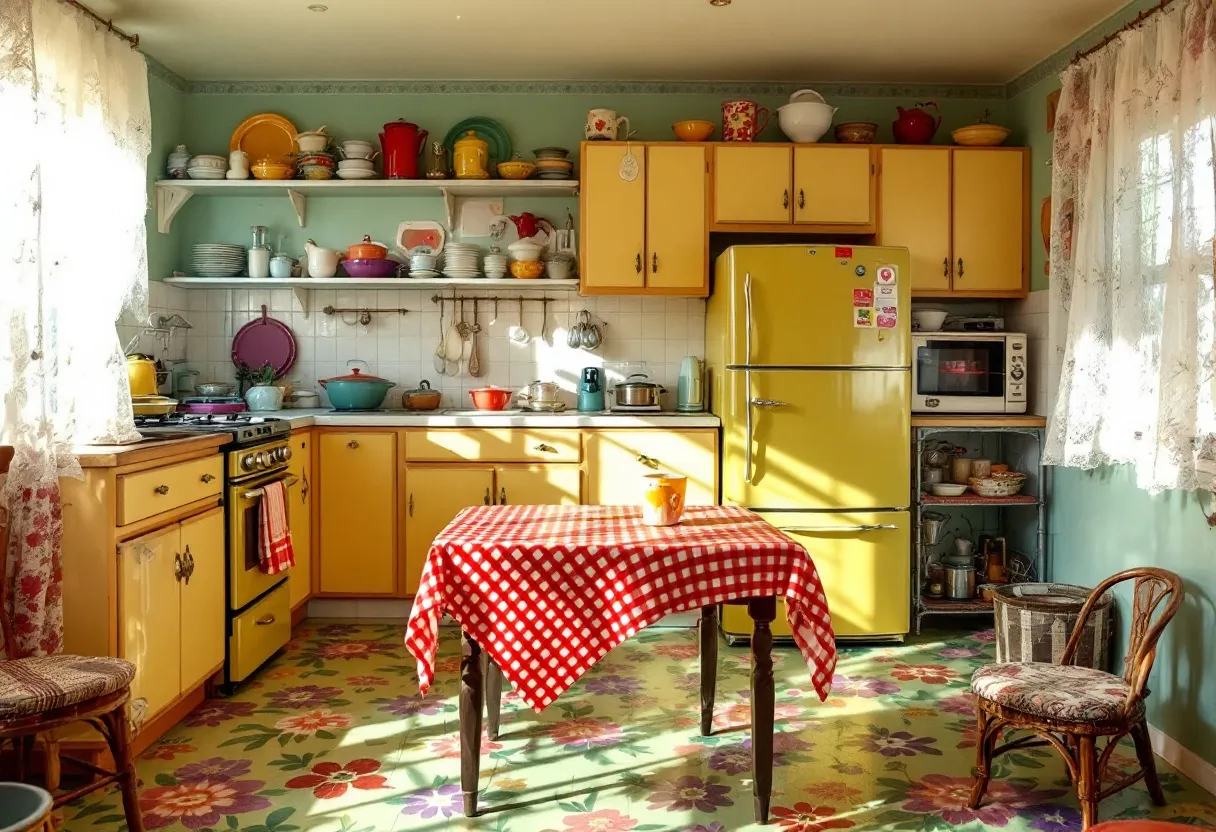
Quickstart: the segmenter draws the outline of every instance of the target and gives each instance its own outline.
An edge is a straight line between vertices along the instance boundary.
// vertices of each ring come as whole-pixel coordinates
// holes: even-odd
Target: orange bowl
[[[539,278],[544,272],[546,264],[542,261],[514,261],[509,264],[509,270],[513,277],[520,279],[530,279]]]
[[[478,410],[498,411],[506,409],[509,405],[514,394],[511,389],[492,387],[487,387],[468,391],[474,406]]]
[[[672,129],[677,138],[682,141],[697,142],[707,141],[712,135],[716,125],[712,121],[686,120],[672,124]]]

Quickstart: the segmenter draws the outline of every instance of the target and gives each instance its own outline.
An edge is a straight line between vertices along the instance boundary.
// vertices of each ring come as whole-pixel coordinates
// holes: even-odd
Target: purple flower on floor
[[[995,631],[991,629],[977,632],[972,634],[971,637],[973,640],[985,643],[990,643],[995,642]]]
[[[404,796],[404,803],[401,813],[405,815],[417,814],[423,819],[429,819],[441,813],[445,818],[449,818],[457,812],[462,810],[462,798],[458,784],[450,784],[432,788],[426,788]]]
[[[858,676],[854,677],[837,675],[833,679],[831,693],[838,696],[856,696],[864,698],[875,698],[881,695],[898,693],[900,689],[898,685],[892,682],[875,678]]]
[[[220,782],[236,779],[250,773],[253,761],[247,760],[230,760],[219,757],[214,757],[186,765],[173,772],[173,776],[183,782],[206,780],[213,782]]]
[[[982,655],[984,651],[979,648],[956,647],[952,646],[943,648],[938,654],[941,658],[948,659],[964,659],[971,658]]]
[[[773,742],[774,766],[781,766],[791,764],[784,755],[808,751],[815,746],[811,743],[806,741],[791,733],[774,733]],[[750,739],[747,743],[750,752]]]
[[[938,740],[931,737],[914,737],[911,733],[904,731],[892,732],[884,727],[871,726],[867,733],[856,735],[845,744],[858,747],[865,751],[878,753],[886,757],[914,756],[919,753],[940,756],[943,752],[930,746]]]
[[[434,715],[442,712],[444,708],[443,701],[435,696],[430,699],[424,699],[420,694],[399,696],[389,700],[374,700],[380,704],[379,711],[406,717],[417,715]]]
[[[252,702],[225,700],[207,700],[184,718],[183,724],[190,727],[216,727],[225,721],[239,717],[251,716],[256,709],[256,704]]]
[[[282,689],[267,694],[268,706],[273,708],[310,709],[319,707],[326,704],[329,700],[342,694],[342,689],[335,687],[322,687],[315,685],[306,685]]]
[[[641,687],[640,681],[636,679],[617,675],[610,675],[601,677],[589,679],[585,686],[587,691],[594,694],[607,695],[630,695],[636,693]]]
[[[721,771],[728,775],[734,775],[750,771],[752,766],[750,742],[742,744],[720,747],[715,749],[709,759],[709,766],[711,770]]]
[[[338,637],[352,635],[356,634],[360,632],[360,627],[352,624],[345,624],[335,623],[326,625],[319,627],[316,631],[316,635],[324,637]]]
[[[589,748],[614,745],[623,742],[622,728],[605,717],[579,717],[554,724],[549,730],[550,737],[558,744],[568,748]]]
[[[665,808],[670,812],[682,812],[694,809],[704,813],[716,812],[718,808],[733,805],[733,801],[728,797],[730,786],[715,783],[712,779],[707,780],[691,775],[687,775],[661,784],[650,794],[650,810]]]
[[[719,822],[714,822],[707,825],[703,824],[699,824],[685,828],[680,832],[725,832],[726,827]]]
[[[1033,819],[1028,823],[1031,828],[1045,832],[1072,832],[1081,828],[1081,817],[1077,810],[1066,806],[1051,804],[1047,804],[1032,807],[1024,813]]]
[[[974,714],[974,696],[970,693],[960,693],[945,697],[938,701],[938,709],[945,713],[951,713],[969,716]]]

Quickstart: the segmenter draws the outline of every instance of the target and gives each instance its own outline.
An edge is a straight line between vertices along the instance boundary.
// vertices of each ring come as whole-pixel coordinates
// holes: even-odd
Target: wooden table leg
[[[754,815],[757,823],[766,824],[768,820],[772,783],[775,694],[771,648],[772,636],[770,625],[776,615],[776,597],[749,599],[748,610],[754,624],[751,646],[752,656],[751,697]]]
[[[500,722],[501,698],[503,683],[503,675],[500,667],[487,654],[483,654],[484,663],[486,708],[487,716],[487,732],[489,740],[497,740],[500,735]]]
[[[477,812],[477,798],[479,781],[480,749],[484,697],[480,647],[474,639],[462,632],[461,686],[459,698],[459,724],[461,755],[461,786],[465,817],[474,817]]]
[[[717,607],[710,605],[702,608],[700,623],[700,676],[701,736],[709,736],[712,732],[716,686],[716,674],[718,654],[717,615]]]

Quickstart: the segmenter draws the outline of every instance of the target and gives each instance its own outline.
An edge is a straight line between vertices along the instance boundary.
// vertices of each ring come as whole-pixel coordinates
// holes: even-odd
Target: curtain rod
[[[139,35],[129,35],[120,29],[114,26],[112,20],[106,20],[84,5],[76,0],[59,0],[76,9],[100,25],[106,28],[110,34],[129,43],[132,49],[139,49]]]
[[[1137,15],[1133,20],[1118,29],[1103,39],[1097,44],[1085,50],[1078,51],[1070,63],[1074,64],[1105,47],[1123,33],[1140,26],[1144,21],[1162,11],[1175,0],[1160,0],[1162,1]]]

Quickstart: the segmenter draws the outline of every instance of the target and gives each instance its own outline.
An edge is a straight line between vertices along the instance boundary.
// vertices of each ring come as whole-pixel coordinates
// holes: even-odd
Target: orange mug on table
[[[642,522],[647,525],[658,526],[669,526],[678,524],[682,518],[688,477],[663,473],[645,475],[645,490],[642,505]]]

